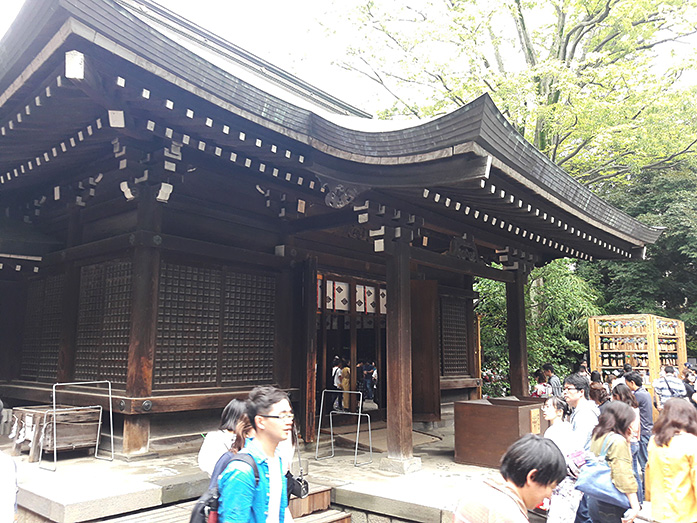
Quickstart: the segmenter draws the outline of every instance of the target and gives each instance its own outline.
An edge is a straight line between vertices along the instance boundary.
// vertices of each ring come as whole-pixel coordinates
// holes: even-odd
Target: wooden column
[[[302,272],[302,302],[301,349],[300,354],[304,355],[304,365],[302,393],[301,431],[305,442],[314,442],[316,435],[316,403],[317,363],[317,329],[316,325],[317,307],[317,259],[313,257],[305,261]]]
[[[409,244],[400,241],[394,242],[392,254],[387,256],[387,366],[385,380],[387,391],[387,436],[388,458],[402,460],[407,460],[413,458],[412,423],[411,315],[411,297]]]
[[[519,270],[515,272],[515,281],[506,284],[507,322],[507,334],[510,368],[511,394],[519,396],[529,396],[528,365],[525,307],[525,285],[527,278],[527,273]]]
[[[57,382],[72,382],[74,378],[77,338],[77,331],[80,285],[80,268],[76,266],[75,262],[68,262],[65,269],[65,281],[62,300],[63,314],[59,349],[57,375]],[[66,247],[73,247],[82,243],[82,222],[80,208],[76,206],[70,211]]]
[[[157,313],[159,282],[160,250],[154,245],[135,246],[133,257],[131,327],[129,345],[126,394],[133,398],[146,398],[152,394],[154,357],[157,331]],[[130,415],[124,417],[123,450],[125,454],[147,452],[150,429],[150,419],[143,408],[144,414]],[[161,208],[155,200],[152,187],[143,187],[138,206],[138,229],[161,233]],[[141,404],[136,401],[137,408],[142,410]]]

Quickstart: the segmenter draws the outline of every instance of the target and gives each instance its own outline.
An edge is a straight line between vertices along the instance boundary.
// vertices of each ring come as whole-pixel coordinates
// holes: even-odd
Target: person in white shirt
[[[237,424],[246,412],[246,402],[233,398],[223,410],[220,425],[218,430],[210,432],[205,436],[204,441],[198,455],[198,464],[200,469],[211,476],[217,462],[223,454],[231,450],[236,438],[235,431]]]
[[[0,522],[7,523],[11,523],[15,522],[17,517],[16,508],[17,490],[18,492],[16,465],[12,457],[0,450]],[[3,410],[3,404],[0,400],[0,420]]]
[[[576,450],[572,444],[574,440],[571,424],[567,421],[570,411],[568,404],[561,398],[553,396],[546,400],[542,408],[543,417],[551,424],[544,434],[544,437],[553,441],[562,452],[569,467],[576,467],[570,455]],[[562,523],[573,522],[582,496],[581,492],[575,489],[575,479],[568,475],[554,490],[551,497],[547,517],[547,523]]]
[[[592,431],[598,423],[599,411],[594,402],[588,399],[588,394],[590,381],[580,373],[574,373],[565,378],[563,386],[564,398],[573,409],[570,420],[574,437],[574,444],[577,450],[589,451]],[[584,496],[579,504],[576,519],[577,523],[590,523],[591,521],[588,511],[587,496]]]

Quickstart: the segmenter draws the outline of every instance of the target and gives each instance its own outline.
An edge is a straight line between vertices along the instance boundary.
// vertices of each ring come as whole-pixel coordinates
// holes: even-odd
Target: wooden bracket
[[[509,271],[520,271],[527,275],[535,268],[536,264],[539,260],[538,256],[520,249],[508,246],[503,249],[496,251],[499,263],[503,264],[503,269]]]
[[[373,240],[375,252],[390,252],[390,246],[395,242],[401,242],[409,244],[421,235],[421,228],[424,223],[424,219],[411,214],[405,213],[398,209],[383,205],[374,201],[367,201],[363,204],[354,206],[354,210],[357,214],[359,224],[369,227],[369,236]]]

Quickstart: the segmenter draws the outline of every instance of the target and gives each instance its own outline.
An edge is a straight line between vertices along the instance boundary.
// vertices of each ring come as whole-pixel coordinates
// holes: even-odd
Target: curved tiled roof
[[[271,130],[314,148],[320,154],[359,166],[423,164],[459,154],[458,147],[475,144],[480,154],[494,156],[502,173],[547,201],[588,222],[630,238],[635,245],[655,242],[662,230],[647,226],[608,204],[553,163],[528,142],[505,120],[488,95],[484,95],[467,105],[439,118],[400,129],[365,131],[361,125],[338,124],[333,114],[361,115],[360,111],[345,104],[244,51],[163,10],[148,0],[28,0],[18,20],[0,47],[0,97],[0,117],[4,110],[1,103],[12,94],[7,88],[37,50],[65,20],[75,20],[70,31],[228,110]],[[350,169],[346,169],[344,181],[351,182]]]

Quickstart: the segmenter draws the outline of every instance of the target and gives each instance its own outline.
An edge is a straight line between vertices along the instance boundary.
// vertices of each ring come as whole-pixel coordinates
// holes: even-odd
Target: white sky
[[[342,42],[338,33],[329,36],[321,21],[327,22],[333,26],[341,23],[339,14],[329,12],[333,3],[323,0],[154,0],[172,11],[327,92],[370,113],[374,113],[391,105],[392,99],[380,87],[356,73],[351,73],[333,65],[332,61],[343,52],[346,42]],[[6,32],[25,0],[0,0],[0,37]],[[693,52],[697,37],[688,44],[674,45],[675,50],[679,53]],[[683,83],[690,85],[697,84],[697,72],[683,76]],[[357,0],[342,0],[343,8]]]
[[[327,37],[325,30],[315,19],[327,19],[326,9],[332,3],[318,0],[155,0],[161,5],[214,33],[325,91],[370,113],[374,113],[391,103],[387,95],[370,81],[331,64],[341,46]],[[6,32],[25,0],[0,0],[0,37]]]

